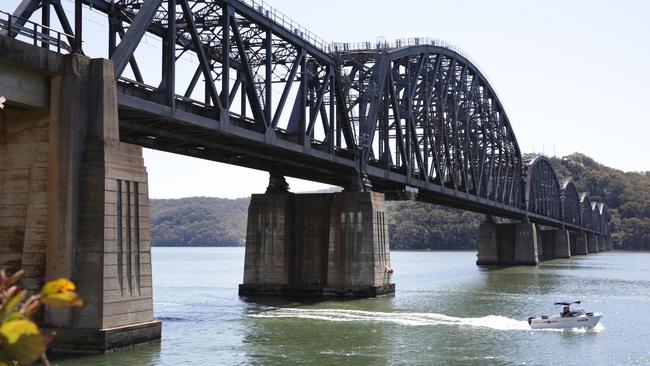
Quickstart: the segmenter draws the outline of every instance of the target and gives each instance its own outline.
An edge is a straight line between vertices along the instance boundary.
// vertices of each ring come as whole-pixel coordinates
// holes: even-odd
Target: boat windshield
[[[586,313],[584,309],[580,308],[579,309],[575,309],[571,311],[571,316],[577,317],[578,316],[585,315]]]

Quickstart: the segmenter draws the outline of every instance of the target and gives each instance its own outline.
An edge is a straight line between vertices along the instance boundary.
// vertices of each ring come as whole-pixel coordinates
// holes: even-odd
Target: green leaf
[[[2,314],[0,314],[4,317],[8,314],[12,313],[17,306],[23,301],[25,297],[27,292],[26,290],[22,290],[17,293],[13,296],[6,302],[2,308]],[[4,318],[3,321],[4,323]]]
[[[17,361],[19,365],[31,365],[37,360],[46,349],[47,344],[46,340],[41,334],[36,324],[29,320],[24,319],[11,321],[4,324],[0,327],[0,336],[5,350],[12,360]]]

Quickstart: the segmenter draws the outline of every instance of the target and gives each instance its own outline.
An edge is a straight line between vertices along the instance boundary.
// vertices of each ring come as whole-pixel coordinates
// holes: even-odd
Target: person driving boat
[[[564,306],[563,311],[561,313],[561,317],[567,317],[571,315],[570,309],[569,306]]]

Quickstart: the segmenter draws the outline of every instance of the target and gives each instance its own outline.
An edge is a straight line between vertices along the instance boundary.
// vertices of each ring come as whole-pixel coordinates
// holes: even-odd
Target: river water
[[[476,252],[391,252],[397,296],[389,298],[322,302],[268,301],[248,301],[237,296],[237,287],[243,276],[243,248],[153,248],[153,262],[155,317],[163,321],[163,339],[161,345],[145,346],[104,356],[91,356],[56,361],[61,366],[86,365],[483,365],[650,365],[650,252],[613,252],[545,262],[538,267],[517,267],[497,269],[478,268],[475,264]],[[525,319],[529,316],[560,311],[551,302],[565,299],[581,299],[586,310],[602,312],[605,316],[593,331],[558,331],[530,330]]]

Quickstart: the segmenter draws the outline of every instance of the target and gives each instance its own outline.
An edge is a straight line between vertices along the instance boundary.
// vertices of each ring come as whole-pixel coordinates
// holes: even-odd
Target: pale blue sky
[[[607,165],[627,171],[650,171],[650,160],[647,156],[650,132],[650,2],[638,0],[604,1],[505,1],[459,0],[455,1],[391,0],[266,0],[272,5],[325,40],[341,42],[373,41],[380,35],[390,40],[406,37],[430,37],[443,39],[463,48],[488,76],[506,110],[523,152],[545,152],[549,155],[565,155],[576,151],[584,153]],[[146,150],[145,157],[150,177],[150,192],[152,198],[194,196],[240,197],[265,190],[267,173]],[[291,180],[294,191],[316,189],[322,186]],[[1,10],[12,10],[18,0],[2,0]],[[72,7],[70,0],[64,0],[67,9]],[[89,18],[102,22],[91,14]],[[92,29],[85,34],[92,37]]]

